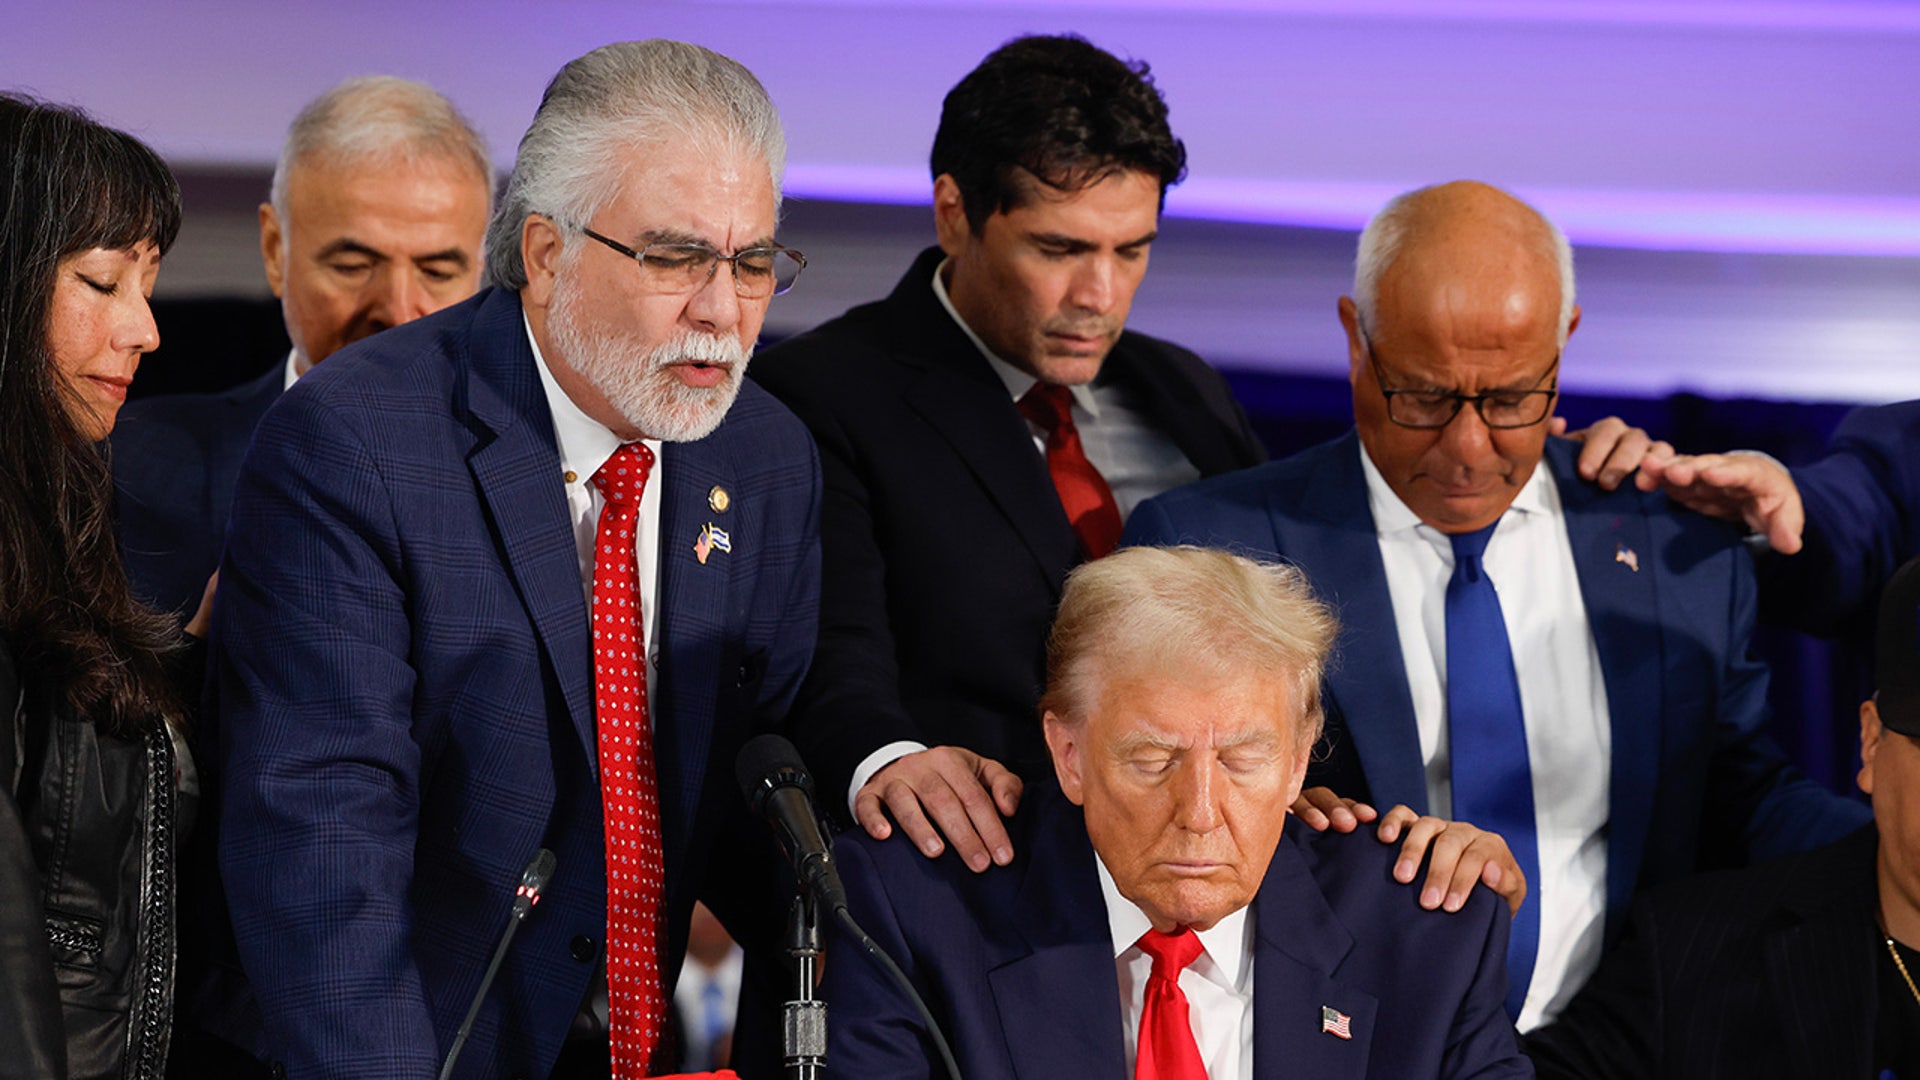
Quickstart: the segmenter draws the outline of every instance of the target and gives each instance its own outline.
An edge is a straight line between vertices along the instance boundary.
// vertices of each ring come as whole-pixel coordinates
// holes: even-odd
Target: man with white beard
[[[750,951],[772,945],[779,929],[770,831],[751,820],[725,777],[743,741],[782,722],[812,652],[818,608],[818,465],[805,429],[743,375],[771,297],[791,286],[804,260],[773,240],[785,149],[779,120],[759,83],[737,63],[690,44],[653,41],[606,46],[566,65],[546,91],[487,239],[491,287],[467,302],[343,350],[269,412],[241,473],[216,614],[211,680],[222,723],[221,863],[240,951],[265,1028],[235,1037],[294,1076],[436,1076],[488,965],[531,856],[548,848],[558,867],[484,998],[455,1075],[640,1076],[664,1060],[665,1009],[696,898],[705,901]]]

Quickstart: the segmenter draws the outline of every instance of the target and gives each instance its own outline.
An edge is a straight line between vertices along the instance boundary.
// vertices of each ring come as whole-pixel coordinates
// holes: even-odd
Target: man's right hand
[[[937,857],[946,849],[942,837],[975,873],[991,866],[1009,864],[1014,852],[1001,818],[1015,813],[1024,787],[1020,779],[1000,764],[965,749],[944,746],[906,754],[877,772],[856,794],[853,807],[855,819],[876,839],[888,838],[896,821],[927,858]]]
[[[1805,518],[1802,500],[1790,473],[1774,459],[1759,453],[1735,452],[1725,454],[1685,455],[1662,461],[1643,462],[1635,482],[1645,491],[1663,487],[1670,499],[1698,512],[1728,520],[1743,522],[1751,531],[1765,535],[1774,550],[1786,556],[1800,551]]]

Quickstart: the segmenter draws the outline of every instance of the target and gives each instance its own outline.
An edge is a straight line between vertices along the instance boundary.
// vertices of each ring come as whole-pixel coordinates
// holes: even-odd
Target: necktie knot
[[[1019,408],[1025,418],[1045,431],[1050,433],[1063,427],[1072,428],[1071,409],[1072,399],[1070,389],[1064,385],[1036,382],[1019,400]]]
[[[623,506],[637,504],[654,461],[654,454],[643,443],[622,444],[592,477],[593,483],[608,503]]]
[[[1205,949],[1197,936],[1190,928],[1181,928],[1177,933],[1168,934],[1150,928],[1138,941],[1137,946],[1153,960],[1152,977],[1177,980],[1179,973],[1192,964]]]
[[[1482,574],[1482,559],[1491,537],[1499,523],[1497,518],[1494,523],[1469,533],[1455,534],[1449,536],[1456,567],[1456,573],[1464,576],[1469,582],[1477,582]]]

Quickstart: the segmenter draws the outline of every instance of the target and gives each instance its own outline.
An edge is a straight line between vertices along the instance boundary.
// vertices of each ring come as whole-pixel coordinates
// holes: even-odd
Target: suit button
[[[596,948],[594,940],[586,935],[578,935],[573,938],[569,945],[569,953],[574,960],[581,962],[589,961],[594,957]]]

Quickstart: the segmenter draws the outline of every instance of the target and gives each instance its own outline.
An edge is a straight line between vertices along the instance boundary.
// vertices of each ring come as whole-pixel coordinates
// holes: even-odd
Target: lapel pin
[[[693,548],[696,557],[700,564],[705,565],[711,553],[717,551],[724,553],[731,553],[731,541],[728,533],[709,522],[703,528],[697,538]]]
[[[730,493],[723,486],[715,485],[710,490],[708,494],[708,502],[711,509],[716,513],[724,513],[729,509],[731,501]]]
[[[1351,1017],[1329,1006],[1323,1005],[1321,1011],[1321,1031],[1345,1040],[1352,1040]]]
[[[1624,564],[1635,573],[1639,572],[1639,563],[1637,555],[1634,550],[1623,544],[1618,544],[1615,556],[1616,563]]]

